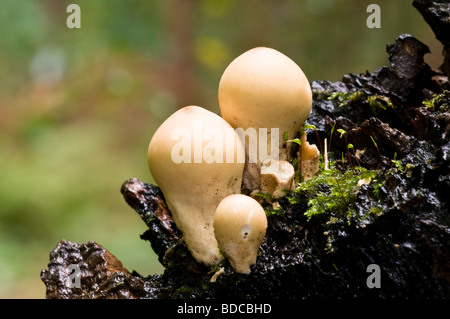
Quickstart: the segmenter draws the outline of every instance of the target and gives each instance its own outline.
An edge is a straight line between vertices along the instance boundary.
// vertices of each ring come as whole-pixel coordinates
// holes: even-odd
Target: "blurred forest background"
[[[136,177],[146,182],[153,182],[147,167],[146,152],[153,132],[177,108],[193,104],[218,112],[217,89],[221,74],[232,59],[254,46],[269,46],[283,52],[299,64],[310,80],[340,80],[345,73],[373,72],[378,67],[389,64],[385,47],[402,33],[410,33],[429,46],[433,53],[427,55],[427,63],[436,68],[442,63],[441,47],[426,23],[408,0],[282,0],[274,1],[252,0],[170,0],[160,1],[138,0],[0,0],[0,298],[44,298],[46,289],[39,276],[42,269],[47,267],[50,252],[61,239],[81,243],[93,240],[104,246],[120,259],[126,268],[146,276],[163,271],[148,243],[138,237],[147,228],[138,216],[124,201],[120,193],[120,186],[127,178]],[[66,27],[67,7],[71,2],[81,6],[81,29],[70,29]],[[381,6],[381,29],[368,29],[366,8],[371,2]]]

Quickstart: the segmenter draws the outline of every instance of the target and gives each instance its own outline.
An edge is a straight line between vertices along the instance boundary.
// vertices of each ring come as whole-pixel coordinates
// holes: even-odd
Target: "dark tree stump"
[[[119,261],[104,248],[95,242],[80,244],[61,241],[51,253],[47,270],[42,270],[41,277],[47,288],[46,298],[263,298],[267,299],[288,298],[358,297],[363,298],[450,298],[450,139],[449,30],[449,1],[414,0],[414,5],[422,14],[444,45],[445,57],[441,71],[431,69],[422,58],[430,49],[411,35],[400,35],[387,49],[391,66],[381,67],[372,74],[347,74],[340,82],[312,81],[313,107],[307,122],[316,126],[317,132],[308,133],[308,140],[314,144],[317,136],[321,139],[334,135],[330,150],[337,158],[338,168],[344,170],[357,161],[363,168],[376,171],[383,183],[377,187],[370,183],[355,190],[351,206],[354,216],[335,216],[332,211],[310,219],[304,216],[309,204],[306,192],[296,191],[279,200],[280,209],[274,210],[268,200],[263,203],[268,215],[268,229],[257,260],[250,275],[236,274],[226,260],[222,265],[223,273],[211,282],[214,272],[219,271],[197,263],[190,254],[172,218],[159,188],[133,178],[124,182],[121,189],[124,199],[140,216],[149,229],[140,237],[149,242],[165,269],[164,274],[145,277],[125,269]],[[367,282],[373,263],[380,268],[381,288],[371,288]],[[353,153],[341,161],[339,155],[347,151],[346,142],[335,132],[342,128],[359,154]],[[73,277],[68,268],[72,264],[79,265],[81,285],[72,288]],[[377,213],[370,213],[376,201]],[[319,185],[325,192],[327,185]]]

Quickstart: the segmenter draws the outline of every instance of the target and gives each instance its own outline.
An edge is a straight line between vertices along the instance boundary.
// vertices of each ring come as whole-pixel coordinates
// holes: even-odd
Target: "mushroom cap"
[[[155,181],[163,191],[182,194],[186,192],[186,187],[204,190],[205,185],[218,182],[224,177],[241,175],[245,164],[237,161],[227,162],[225,157],[228,152],[236,154],[243,151],[243,145],[237,134],[233,134],[233,141],[227,140],[225,131],[234,132],[233,128],[223,119],[216,114],[201,107],[192,105],[181,108],[164,121],[154,134],[148,148],[148,163],[150,171]],[[216,142],[222,142],[216,144],[217,148],[222,145],[223,163],[213,162],[207,164],[202,156],[201,163],[195,163],[196,150],[201,149],[203,155],[207,146],[214,142],[205,138],[205,132],[209,129],[218,129],[222,135],[213,137]],[[181,143],[180,139],[185,139],[190,149],[190,162],[175,163],[173,158],[174,148]],[[180,136],[176,139],[172,138],[172,134],[177,130],[188,133],[188,136]]]
[[[243,170],[245,164],[237,161],[227,163],[225,159],[226,154],[230,152],[244,152],[244,148],[236,133],[232,142],[226,139],[225,131],[234,132],[231,126],[218,115],[198,106],[186,106],[173,114],[163,122],[154,134],[148,147],[148,163],[150,171],[155,181],[162,191],[177,226],[181,231],[187,246],[196,260],[208,265],[217,264],[221,259],[213,228],[213,216],[216,209],[221,200],[228,195],[239,192],[241,187]],[[216,151],[223,146],[224,161],[207,163],[203,158],[200,164],[194,162],[196,143],[203,152],[209,147],[217,147]],[[179,153],[184,153],[189,147],[191,151],[190,163],[185,162],[175,163],[173,157],[173,151],[181,142],[181,138],[188,148]],[[204,137],[208,129],[214,129],[220,134],[209,140]],[[179,139],[172,139],[172,134],[177,130],[184,134],[179,135]]]
[[[267,219],[263,208],[256,200],[248,196],[241,194],[233,194],[224,198],[217,207],[214,217],[214,232],[220,248],[228,258],[232,266],[237,272],[246,274],[250,273],[250,266],[256,262],[257,253],[266,233],[267,225]]]
[[[312,104],[312,94],[310,85],[305,75],[299,66],[288,57],[275,49],[264,47],[256,47],[242,54],[232,61],[224,72],[220,80],[218,96],[221,113],[224,119],[236,128],[241,126],[244,130],[250,127],[257,128],[280,128],[280,135],[283,136],[282,129],[288,131],[288,137],[292,138],[300,129],[310,113]]]

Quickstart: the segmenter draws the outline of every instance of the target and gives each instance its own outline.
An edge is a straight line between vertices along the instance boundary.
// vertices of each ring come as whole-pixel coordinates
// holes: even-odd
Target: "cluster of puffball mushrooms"
[[[265,236],[267,225],[265,212],[260,203],[251,196],[257,192],[267,193],[278,199],[283,196],[285,190],[292,190],[294,186],[294,168],[288,159],[292,145],[290,141],[298,135],[311,110],[312,96],[310,85],[305,75],[298,65],[285,55],[271,48],[257,47],[244,53],[231,62],[224,72],[219,83],[218,94],[221,116],[198,106],[187,106],[176,111],[158,128],[151,140],[148,150],[148,165],[153,178],[162,191],[168,206],[189,250],[196,261],[209,266],[216,266],[226,257],[235,271],[244,274],[251,273],[250,266],[256,263],[258,250]],[[250,161],[250,143],[245,143],[245,138],[237,133],[237,128],[259,130],[257,150],[278,142],[279,149],[268,156]],[[318,170],[307,163],[318,163],[319,152],[315,146],[307,143],[303,133],[298,159],[305,178]],[[245,160],[238,161],[239,154],[245,154]],[[274,140],[277,128],[278,140]],[[244,194],[244,188],[249,195]]]

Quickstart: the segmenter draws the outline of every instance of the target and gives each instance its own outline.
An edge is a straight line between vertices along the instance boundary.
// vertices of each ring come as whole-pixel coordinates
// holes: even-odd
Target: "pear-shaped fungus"
[[[244,132],[244,138],[256,130],[257,140],[245,142],[246,152],[246,165],[244,173],[244,186],[250,190],[260,189],[260,182],[261,164],[268,158],[275,159],[274,164],[287,159],[292,144],[285,141],[295,138],[310,113],[312,105],[312,94],[310,85],[305,75],[299,66],[291,59],[275,49],[263,47],[256,47],[242,54],[232,61],[225,70],[220,80],[218,94],[220,108],[223,118],[235,128],[241,128]]]
[[[251,272],[250,266],[256,263],[257,255],[260,246],[265,236],[267,225],[267,219],[263,208],[256,200],[248,196],[241,194],[234,194],[228,196],[221,201],[214,215],[214,232],[220,248],[229,260],[235,271],[239,273],[248,274]]]
[[[226,121],[216,114],[198,106],[187,106],[172,114],[157,130],[151,140],[148,150],[148,163],[150,171],[155,181],[162,191],[177,227],[181,230],[186,244],[191,253],[196,260],[207,265],[215,265],[223,259],[219,251],[213,228],[213,216],[221,200],[231,194],[240,193],[244,166],[244,146],[235,131]]]

